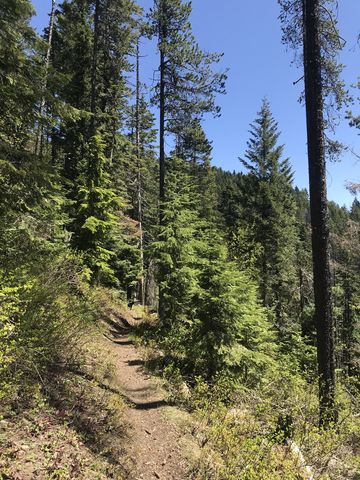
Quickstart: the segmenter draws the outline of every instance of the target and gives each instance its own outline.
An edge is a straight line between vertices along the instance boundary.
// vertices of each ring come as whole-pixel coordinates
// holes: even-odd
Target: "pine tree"
[[[138,296],[140,303],[144,305],[153,296],[148,285],[154,285],[154,279],[151,270],[152,259],[148,247],[155,237],[157,228],[157,206],[158,200],[156,179],[157,181],[155,147],[156,131],[154,127],[155,120],[145,100],[144,89],[140,76],[140,36],[137,40],[136,53],[136,67],[135,104],[130,109],[128,124],[129,131],[128,136],[133,145],[133,154],[124,168],[126,175],[127,193],[129,197],[130,216],[137,222],[140,254],[140,277],[138,285]],[[149,302],[153,305],[153,299]]]
[[[241,216],[242,192],[245,187],[245,175],[241,173],[230,172],[224,171],[220,168],[216,168],[216,179],[218,203],[218,208],[225,222],[225,225],[229,231],[231,236],[239,221]]]
[[[36,52],[37,40],[34,30],[29,25],[31,17],[34,12],[31,3],[27,0],[14,1],[6,0],[0,4],[0,143],[1,150],[13,149],[18,150],[27,149],[32,139],[32,132],[34,127],[36,115],[35,104],[39,97],[39,82],[40,74]]]
[[[317,338],[320,398],[320,420],[326,426],[335,419],[334,405],[335,397],[334,331],[331,304],[330,272],[329,263],[329,234],[327,220],[327,205],[323,105],[322,68],[322,59],[320,37],[320,5],[319,0],[307,0],[304,5],[304,41],[303,45],[304,53],[305,95],[307,121],[308,152],[309,170],[311,219],[312,225],[312,245],[314,274],[315,320],[317,328]]]
[[[296,266],[298,271],[299,287],[299,310],[302,333],[303,338],[307,341],[310,341],[312,345],[315,345],[316,331],[313,316],[313,282],[312,269],[311,246],[310,204],[307,190],[300,190],[296,187],[294,191],[296,204],[296,215],[297,233],[298,239],[296,249]]]
[[[262,247],[256,263],[259,274],[260,291],[264,304],[272,309],[275,315],[275,322],[283,342],[294,329],[294,307],[296,303],[296,273],[294,269],[296,250],[295,204],[292,189],[292,172],[288,158],[282,159],[283,146],[277,144],[279,134],[277,124],[272,115],[268,101],[264,100],[258,117],[251,126],[250,137],[245,157],[241,161],[249,173],[247,179],[247,188],[243,193],[243,223],[251,224],[253,239],[253,243]]]
[[[168,132],[178,136],[184,126],[182,121],[186,112],[186,118],[199,119],[207,112],[219,113],[219,109],[215,103],[215,93],[223,93],[224,89],[225,75],[220,73],[212,73],[211,64],[218,62],[221,57],[217,54],[208,54],[201,51],[191,31],[191,26],[189,19],[191,12],[191,3],[180,0],[155,0],[154,5],[148,16],[149,34],[157,37],[160,60],[159,65],[159,78],[152,101],[159,109],[159,222],[163,224],[163,205],[166,198],[165,189],[166,154],[165,149],[165,137]],[[164,319],[163,298],[161,288],[159,294],[159,316]],[[160,278],[163,273],[159,272]]]
[[[168,338],[170,343],[177,343],[176,349],[180,349],[191,321],[192,299],[197,283],[197,272],[194,262],[196,255],[196,231],[198,220],[195,201],[191,191],[188,166],[184,161],[173,156],[168,163],[167,187],[168,191],[164,208],[164,218],[160,228],[158,240],[153,246],[159,269],[163,273],[160,279],[160,287],[163,297],[163,317],[161,323],[162,332]]]
[[[96,283],[102,282],[110,284],[116,281],[109,262],[116,253],[110,249],[111,239],[118,227],[121,213],[122,201],[111,188],[110,181],[105,169],[106,158],[105,153],[105,143],[100,134],[94,134],[86,144],[85,158],[87,159],[87,166],[80,180],[82,186],[79,192],[79,207],[77,219],[80,228],[75,233],[74,244],[81,250],[85,252],[85,257],[92,273],[93,279]]]
[[[230,376],[234,381],[255,382],[259,379],[259,370],[269,363],[273,350],[273,336],[264,310],[258,302],[256,286],[246,272],[240,271],[237,265],[229,260],[225,243],[218,231],[214,222],[203,216],[199,196],[194,190],[190,163],[173,156],[168,164],[167,185],[167,198],[164,211],[164,223],[160,228],[159,240],[154,246],[163,273],[161,286],[164,296],[164,319],[160,324],[159,339],[165,350],[178,359],[187,373],[202,375],[208,380],[214,380],[223,376]]]
[[[212,146],[205,133],[201,125],[200,121],[196,120],[191,121],[189,118],[189,123],[184,122],[184,127],[181,135],[177,136],[175,149],[176,155],[190,163],[190,172],[193,179],[193,188],[200,199],[200,209],[199,213],[202,218],[216,222],[220,220],[217,214],[217,197],[215,177],[215,173],[211,166],[211,160]]]
[[[160,58],[159,72],[160,76],[152,102],[160,108],[160,159],[160,202],[165,200],[165,136],[167,132],[180,136],[184,126],[183,118],[199,119],[207,112],[213,112],[217,114],[219,110],[215,103],[215,94],[224,92],[225,75],[220,73],[213,73],[210,66],[219,61],[221,55],[204,53],[198,46],[192,33],[189,19],[191,12],[191,3],[180,0],[155,0],[153,9],[149,13],[149,23],[151,35],[157,35]]]
[[[77,180],[84,166],[82,160],[84,153],[90,107],[91,85],[92,20],[90,2],[86,0],[65,1],[60,4],[56,13],[57,20],[54,30],[52,56],[51,61],[54,71],[54,78],[52,86],[53,95],[58,97],[60,104],[54,113],[60,114],[60,121],[54,126],[51,137],[53,162],[59,166],[68,182],[68,196],[73,202],[76,198]]]
[[[131,264],[139,266],[130,232],[135,233],[124,215],[125,204],[118,180],[112,176],[125,142],[118,133],[124,122],[125,99],[129,92],[125,77],[131,67],[128,61],[128,54],[133,47],[135,22],[133,18],[136,8],[131,0],[74,0],[63,2],[58,13],[58,20],[54,34],[53,64],[62,83],[55,83],[60,101],[64,103],[60,126],[53,136],[54,150],[58,159],[63,162],[63,171],[70,187],[68,193],[73,232],[73,245],[84,252],[95,281],[118,282],[121,274],[121,286],[126,289],[126,277],[132,284],[134,272],[129,276],[124,274],[124,265],[130,266],[126,260],[127,255]]]
[[[200,264],[198,280],[199,288],[195,296],[194,302],[196,317],[192,330],[192,339],[187,343],[188,349],[188,355],[198,372],[205,372],[207,380],[213,381],[224,375],[229,377],[234,382],[250,386],[254,386],[272,363],[275,350],[274,345],[274,334],[265,310],[260,304],[258,297],[257,285],[246,270],[241,270],[235,262],[229,261],[227,249],[224,240],[212,224],[206,224],[201,233],[197,257]]]
[[[355,198],[352,204],[350,212],[350,218],[354,221],[360,223],[360,201],[356,198]]]
[[[315,312],[314,315],[317,333],[317,349],[319,384],[320,424],[326,428],[336,419],[335,402],[335,364],[334,327],[332,314],[331,285],[329,258],[329,235],[326,181],[326,155],[329,145],[325,138],[325,129],[334,124],[332,116],[335,107],[340,110],[347,95],[340,77],[342,67],[337,61],[338,52],[344,45],[338,31],[334,11],[336,0],[279,0],[281,7],[281,18],[283,31],[283,41],[296,50],[300,48],[304,72],[304,97],[306,109],[310,195],[310,206],[311,214]]]

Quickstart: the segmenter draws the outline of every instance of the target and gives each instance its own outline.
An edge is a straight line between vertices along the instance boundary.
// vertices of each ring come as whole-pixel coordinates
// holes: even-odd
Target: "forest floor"
[[[194,451],[197,447],[188,427],[191,423],[191,418],[189,414],[173,406],[169,405],[166,399],[166,394],[161,387],[158,380],[147,372],[144,368],[145,363],[141,356],[141,351],[135,345],[129,334],[131,330],[131,322],[138,322],[129,315],[130,319],[125,321],[125,325],[117,323],[110,331],[107,337],[108,344],[115,367],[115,372],[110,386],[119,388],[126,401],[127,407],[124,415],[129,425],[128,437],[129,442],[126,448],[127,457],[131,459],[134,468],[132,477],[137,480],[151,480],[155,479],[170,480],[180,480],[188,478],[187,474],[189,466],[186,452]]]

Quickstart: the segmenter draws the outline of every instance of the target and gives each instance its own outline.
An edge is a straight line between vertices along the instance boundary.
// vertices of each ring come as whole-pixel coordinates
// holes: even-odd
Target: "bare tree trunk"
[[[44,72],[43,83],[41,87],[42,95],[39,112],[40,120],[37,133],[35,147],[35,154],[38,155],[42,153],[43,141],[43,132],[42,117],[44,116],[46,104],[45,93],[47,86],[49,68],[53,34],[55,17],[56,0],[52,0],[52,4],[49,23],[48,32],[48,42],[44,65]]]
[[[304,279],[303,270],[300,266],[299,273],[299,286],[300,300],[299,304],[300,310],[300,314],[304,314],[303,313],[305,306],[304,286]]]
[[[343,346],[342,351],[343,359],[342,357],[343,364],[340,366],[345,368],[347,375],[351,375],[352,365],[352,355],[353,329],[353,323],[351,310],[352,298],[352,294],[351,290],[350,281],[346,273],[344,284],[344,301],[343,324],[342,340]]]
[[[99,20],[100,0],[96,0],[95,4],[94,19],[94,30],[93,49],[92,58],[91,81],[91,99],[90,110],[92,114],[91,125],[91,134],[93,134],[95,129],[95,125],[97,92],[96,93],[97,83],[97,59],[98,51],[99,29]]]
[[[163,203],[165,199],[165,57],[163,49],[164,48],[160,48],[160,114],[159,137],[159,146],[160,150],[159,157],[159,168],[160,172],[159,183],[160,215],[160,225],[163,221]],[[160,26],[160,42],[163,43],[165,39],[165,28],[162,23]]]
[[[112,126],[112,135],[110,151],[109,157],[109,161],[110,165],[112,165],[116,143],[116,132],[117,128],[116,121],[114,118]]]
[[[335,373],[334,332],[331,299],[331,286],[329,258],[329,238],[326,175],[323,108],[322,61],[320,38],[320,0],[303,0],[304,28],[304,71],[308,150],[311,220],[315,307],[315,322],[317,333],[317,350],[319,385],[320,425],[326,428],[336,420],[335,401]]]
[[[159,26],[160,54],[160,114],[159,137],[159,213],[159,220],[160,228],[164,223],[164,213],[165,191],[165,56],[163,47],[163,43],[166,38],[166,29],[164,23],[165,12],[164,11],[164,3],[162,0],[161,9],[161,18]],[[162,322],[164,319],[164,298],[160,281],[159,290],[159,317]],[[161,272],[159,272],[160,279],[162,276]]]
[[[144,239],[142,221],[142,188],[141,165],[141,158],[140,119],[140,77],[139,42],[139,38],[138,36],[136,50],[136,110],[135,119],[136,141],[137,171],[137,192],[138,222],[140,245],[140,270],[141,268],[139,299],[141,305],[144,305],[144,247],[143,249]]]

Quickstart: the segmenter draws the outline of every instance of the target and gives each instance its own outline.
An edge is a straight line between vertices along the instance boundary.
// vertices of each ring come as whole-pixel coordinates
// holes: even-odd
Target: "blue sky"
[[[301,82],[294,87],[293,83],[303,74],[291,65],[292,55],[281,42],[281,32],[279,19],[279,7],[276,0],[253,0],[249,1],[233,0],[193,0],[193,11],[191,19],[195,36],[204,50],[224,53],[221,66],[229,69],[226,95],[219,98],[218,102],[222,109],[222,117],[214,119],[209,117],[204,120],[204,128],[209,138],[213,143],[213,163],[225,169],[239,171],[241,167],[238,157],[243,156],[248,136],[249,125],[255,118],[263,97],[267,97],[282,134],[280,140],[285,146],[285,155],[290,157],[295,173],[295,184],[302,188],[308,186],[305,123],[305,110],[297,101],[302,87]],[[360,73],[360,45],[356,42],[359,32],[360,4],[359,0],[341,0],[339,10],[339,24],[342,36],[347,42],[340,61],[346,66],[343,79],[349,84],[355,83]],[[328,163],[328,197],[342,204],[350,205],[353,199],[344,186],[347,181],[360,181],[360,161],[350,154],[345,154],[338,163]],[[157,64],[157,58],[154,52],[154,46],[151,42],[143,41],[142,50],[142,81],[150,84]],[[360,137],[354,129],[350,129],[346,122],[341,122],[337,131],[337,138],[360,153]],[[47,22],[51,0],[32,0],[38,15],[32,22],[40,31]],[[139,4],[146,10],[152,5],[152,0],[139,0]]]

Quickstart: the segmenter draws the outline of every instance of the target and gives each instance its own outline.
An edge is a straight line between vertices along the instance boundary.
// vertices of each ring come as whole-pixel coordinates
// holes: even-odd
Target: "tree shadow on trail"
[[[115,340],[108,337],[105,338],[107,338],[113,342],[114,344],[123,346],[127,346],[134,345],[134,343],[133,341],[128,339],[120,340]]]
[[[109,318],[108,318],[104,320],[106,324],[110,327],[110,333],[114,338],[118,338],[129,333],[132,329],[133,328],[131,324],[125,319],[123,318],[119,318],[116,320]]]
[[[159,400],[147,402],[139,402],[132,399],[127,393],[150,390],[147,388],[138,389],[130,390],[121,390],[113,387],[107,384],[99,382],[95,377],[85,372],[77,370],[71,370],[71,373],[79,376],[91,382],[95,382],[97,387],[113,394],[119,395],[127,404],[131,408],[138,410],[148,410],[160,408],[164,406],[170,406],[172,403],[165,400]]]
[[[143,366],[145,365],[145,361],[140,359],[135,359],[133,360],[128,360],[127,363],[129,366]]]
[[[163,400],[159,400],[159,401],[146,402],[142,403],[136,403],[134,404],[134,408],[137,410],[147,410],[156,409],[160,408],[164,406],[168,406],[171,404],[167,401]]]

